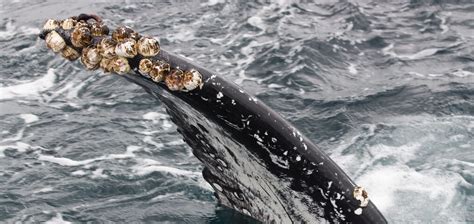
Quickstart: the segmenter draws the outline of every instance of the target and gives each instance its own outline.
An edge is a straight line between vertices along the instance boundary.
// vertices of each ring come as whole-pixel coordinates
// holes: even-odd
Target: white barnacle
[[[61,27],[65,30],[69,30],[74,28],[76,24],[76,20],[73,19],[73,18],[69,18],[64,20],[61,22]]]
[[[167,63],[163,61],[155,61],[152,65],[149,72],[149,76],[151,77],[154,82],[160,82],[164,80],[166,75],[170,72],[170,64]],[[173,81],[178,81],[182,79],[179,77],[171,77],[177,79]]]
[[[48,31],[54,30],[55,29],[59,27],[60,25],[59,21],[51,19],[48,19],[43,26],[43,30]]]
[[[138,45],[138,53],[146,57],[151,57],[155,56],[159,53],[160,49],[159,41],[154,38],[150,37],[143,37],[139,39],[137,43]]]
[[[111,62],[113,61],[113,58],[109,58],[103,57],[99,65],[99,66],[105,73],[113,71],[113,67]]]
[[[73,45],[74,46],[80,48],[86,47],[90,45],[92,41],[92,38],[90,30],[88,27],[78,25],[77,23],[76,26],[73,30],[71,34],[71,42]]]
[[[127,59],[123,57],[116,57],[118,58],[114,58],[111,63],[112,63],[112,65],[113,71],[119,74],[124,74],[130,72],[130,68],[131,69]]]
[[[355,199],[360,201],[360,207],[366,207],[368,205],[369,201],[368,194],[363,187],[357,186],[356,186],[353,191],[353,196]]]
[[[97,37],[103,36],[108,34],[109,32],[109,30],[107,26],[101,23],[99,23],[95,22],[97,23],[93,23],[90,25],[91,35]]]
[[[73,48],[69,46],[65,46],[65,47],[61,52],[62,57],[68,60],[73,61],[79,58],[80,56],[79,52],[77,51]]]
[[[202,75],[197,70],[193,69],[189,70],[184,73],[183,82],[183,87],[182,91],[191,91],[199,87],[200,88],[202,88],[202,83],[203,83],[202,79]]]
[[[65,40],[55,31],[52,31],[48,33],[45,39],[48,48],[52,49],[53,52],[59,52],[65,48],[66,44]]]
[[[169,90],[174,91],[179,91],[183,89],[183,71],[178,68],[171,70],[165,78],[165,83]]]
[[[113,40],[117,42],[120,42],[126,39],[130,38],[136,40],[138,39],[139,35],[138,33],[133,30],[129,27],[125,26],[122,26],[113,31],[112,36]]]
[[[110,59],[116,56],[115,52],[116,42],[112,39],[109,37],[105,38],[103,38],[98,45],[98,48],[102,57],[108,58]]]
[[[115,48],[115,52],[117,56],[128,58],[132,58],[136,56],[137,55],[137,51],[136,42],[134,39],[128,38],[130,39],[126,39],[118,43]]]
[[[99,51],[97,48],[93,47],[88,47],[84,49],[83,48],[81,59],[81,61],[87,69],[91,70],[96,69],[98,68],[101,61],[102,57],[99,53]]]
[[[142,59],[141,59],[139,63],[139,71],[143,74],[148,74],[151,70],[153,66],[153,62],[149,59],[146,58]]]

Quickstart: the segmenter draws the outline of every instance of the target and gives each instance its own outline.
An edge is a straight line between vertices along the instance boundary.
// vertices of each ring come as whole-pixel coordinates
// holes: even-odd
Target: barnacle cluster
[[[178,68],[172,68],[169,63],[163,60],[159,60],[157,56],[160,51],[160,45],[157,39],[147,36],[143,36],[126,26],[121,26],[116,29],[109,36],[109,28],[103,24],[101,18],[95,15],[81,14],[81,15],[62,20],[55,20],[51,19],[47,20],[40,35],[41,38],[45,39],[47,47],[56,53],[60,53],[66,59],[73,61],[79,58],[84,66],[91,71],[100,68],[105,72],[113,72],[119,74],[129,73],[133,69],[138,70],[140,74],[150,77],[153,81],[158,83],[163,82],[171,91],[190,91],[202,86],[202,76],[197,70],[193,69],[187,71],[183,71]],[[138,67],[133,67],[132,61],[138,61]]]

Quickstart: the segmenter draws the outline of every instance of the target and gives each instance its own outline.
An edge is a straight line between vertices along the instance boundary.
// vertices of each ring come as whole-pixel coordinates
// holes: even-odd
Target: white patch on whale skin
[[[216,183],[212,183],[212,186],[217,190],[221,192],[223,191],[223,189],[220,185]]]

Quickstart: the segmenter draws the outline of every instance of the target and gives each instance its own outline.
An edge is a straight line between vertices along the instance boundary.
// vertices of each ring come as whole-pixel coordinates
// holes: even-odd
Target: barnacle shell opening
[[[150,57],[154,56],[158,54],[160,50],[160,46],[158,40],[155,39],[151,37],[144,37],[140,38],[137,44],[138,44],[138,53],[146,57]]]
[[[56,53],[61,51],[61,50],[65,48],[66,44],[65,40],[57,32],[53,30],[47,34],[45,39],[47,44],[48,48],[52,49],[52,51]]]
[[[130,28],[126,26],[121,26],[114,30],[113,34],[112,32],[112,37],[116,42],[120,42],[124,40],[129,38],[137,40],[136,39],[140,36],[135,31]]]
[[[191,70],[184,73],[183,82],[183,91],[191,91],[199,87],[202,88],[202,76],[197,70],[193,69],[191,69]]]
[[[128,58],[132,58],[137,55],[137,51],[136,42],[134,39],[128,38],[130,39],[125,39],[121,42],[118,43],[115,48],[115,52],[117,56],[125,57]]]
[[[117,57],[113,59],[112,60],[112,65],[113,71],[119,74],[124,74],[130,72],[130,68],[131,69],[127,59],[123,57]]]
[[[112,72],[113,70],[113,63],[112,65],[113,58],[105,58],[103,57],[99,65],[99,66],[105,73]]]
[[[98,46],[101,56],[105,57],[106,58],[112,58],[116,56],[115,52],[116,42],[109,37],[106,37],[101,40]]]
[[[76,24],[76,20],[72,19],[73,18],[69,18],[64,20],[61,22],[61,27],[65,30],[69,30],[74,28]]]
[[[83,64],[84,64],[86,68],[91,70],[96,69],[99,67],[99,64],[102,58],[99,53],[98,49],[94,47],[88,47],[83,50],[81,60]]]
[[[182,90],[183,86],[183,81],[182,83],[183,75],[183,71],[179,69],[172,69],[170,73],[165,77],[165,83],[168,88],[173,91],[177,91]]]
[[[164,80],[165,76],[170,70],[170,66],[168,63],[161,61],[156,61],[150,71],[149,74],[153,81],[158,82],[160,82]]]
[[[91,44],[92,38],[90,31],[90,29],[84,26],[77,27],[76,25],[76,27],[71,34],[71,43],[76,47],[81,48],[86,47]]]
[[[153,63],[150,59],[144,58],[146,59],[141,59],[139,63],[139,71],[144,74],[148,74],[152,68],[153,67]]]
[[[108,35],[109,31],[108,27],[100,23],[92,23],[90,28],[92,37],[93,36],[99,36]]]
[[[153,81],[158,82],[164,81],[163,80],[165,75],[161,68],[157,65],[154,65],[151,69],[149,74]]]
[[[43,27],[43,31],[44,30],[48,31],[53,30],[59,27],[60,25],[59,21],[51,19],[48,19],[45,23]]]
[[[69,46],[65,46],[65,47],[61,52],[62,57],[68,60],[73,61],[79,58],[80,56],[79,52],[77,51],[73,48]]]
[[[80,21],[78,21],[75,26],[75,28],[83,27],[87,27],[88,29],[89,25],[89,24],[82,20]]]

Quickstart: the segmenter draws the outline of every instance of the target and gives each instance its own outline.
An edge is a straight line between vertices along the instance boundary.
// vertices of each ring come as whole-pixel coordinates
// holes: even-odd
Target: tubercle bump
[[[135,70],[140,74],[151,79],[153,82],[165,84],[169,90],[187,92],[197,89],[201,89],[203,85],[202,76],[196,69],[192,69],[184,71],[178,68],[171,67],[168,61],[155,59],[160,51],[160,45],[157,39],[147,36],[143,36],[126,26],[119,26],[112,33],[99,16],[91,14],[81,14],[62,20],[48,19],[39,35],[40,38],[46,41],[47,47],[67,60],[73,61],[80,58],[83,65],[89,70],[101,69],[105,72],[110,72],[118,74],[125,74]]]

